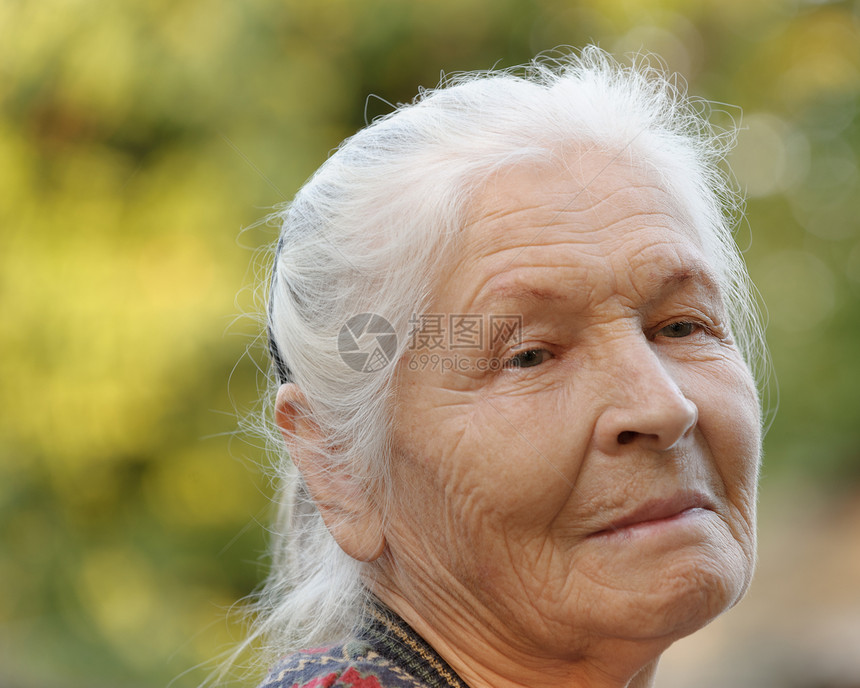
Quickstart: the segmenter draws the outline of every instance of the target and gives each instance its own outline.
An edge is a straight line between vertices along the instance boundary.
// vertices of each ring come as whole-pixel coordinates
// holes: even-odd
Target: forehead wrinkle
[[[664,189],[657,185],[642,183],[632,183],[611,190],[607,193],[599,194],[591,187],[584,188],[575,193],[545,191],[538,195],[530,194],[527,200],[515,192],[504,196],[498,192],[484,198],[473,217],[463,228],[467,234],[472,234],[473,227],[500,225],[498,229],[505,231],[529,228],[539,233],[550,227],[564,225],[576,229],[592,229],[592,222],[586,219],[580,222],[573,220],[577,216],[602,213],[608,203],[614,209],[624,208],[624,215],[605,225],[610,226],[632,215],[650,216],[655,215],[664,215],[676,221],[678,217],[664,210],[656,210],[653,198],[646,203],[639,192],[644,189],[661,192],[671,201]],[[517,219],[521,214],[535,213],[544,217],[521,222]],[[617,196],[633,195],[629,202],[618,202]],[[489,200],[500,202],[491,208],[486,207]],[[667,202],[672,211],[677,210],[674,203]],[[585,203],[573,205],[581,197]],[[489,240],[496,233],[490,232]],[[562,196],[559,200],[554,200],[555,196]]]
[[[560,169],[555,164],[539,164],[532,167],[516,166],[484,183],[476,195],[462,229],[462,248],[473,249],[473,254],[502,250],[498,245],[509,233],[521,236],[523,231],[534,233],[524,246],[519,244],[519,249],[546,243],[541,236],[547,230],[560,224],[571,230],[586,232],[610,227],[633,215],[646,216],[663,215],[673,223],[682,222],[688,215],[665,187],[647,170],[616,160],[593,179],[588,179],[583,166],[588,161],[588,167],[597,166],[600,153],[578,157],[581,170],[575,173],[567,165]]]
[[[658,212],[644,213],[633,212],[601,227],[571,227],[569,223],[560,221],[551,226],[559,225],[560,232],[545,232],[549,225],[538,231],[540,241],[534,240],[525,244],[513,237],[511,243],[504,243],[498,234],[483,232],[481,245],[475,246],[475,242],[461,246],[461,256],[451,271],[451,275],[465,275],[489,261],[486,280],[490,281],[500,277],[508,271],[523,267],[590,269],[592,260],[609,259],[621,248],[601,240],[595,241],[593,237],[616,230],[618,225],[632,220],[639,221],[643,218],[664,217],[669,221],[665,223],[664,232],[677,232],[670,225],[676,220],[673,216]],[[533,260],[537,257],[540,263],[527,262],[521,265],[520,257]],[[629,228],[630,239],[641,228],[637,226]],[[576,252],[571,255],[565,252],[566,247]],[[501,265],[502,271],[495,272]],[[535,251],[542,251],[536,257]],[[513,257],[507,257],[512,252]]]
[[[581,309],[596,296],[593,292],[595,278],[603,283],[604,291],[622,296],[615,282],[619,276],[608,262],[600,275],[594,275],[594,265],[528,266],[524,269],[516,269],[491,276],[478,291],[469,308],[479,312],[508,304],[521,306],[525,310],[545,305],[550,307],[564,305],[568,308]],[[706,263],[695,257],[678,254],[677,264],[666,267],[665,262],[641,261],[640,266],[632,266],[627,278],[638,297],[636,307],[646,307],[665,300],[675,294],[693,288],[702,290],[707,297],[718,303],[722,302],[721,293],[714,275]],[[546,270],[554,271],[549,278],[539,274]],[[647,270],[648,274],[637,279],[637,272]],[[560,269],[564,270],[563,276],[556,273]]]
[[[662,197],[671,198],[664,188],[656,184],[629,182],[605,192],[599,194],[596,187],[587,187],[577,194],[573,201],[580,196],[588,203],[577,210],[581,212],[602,212],[607,204],[611,204],[613,208],[626,205],[645,214],[653,211],[644,206],[652,206],[656,203],[651,198],[647,203],[643,203],[643,196],[642,191],[656,191]],[[572,203],[568,203],[560,212],[567,210]],[[632,196],[631,202],[626,202],[625,196]],[[670,207],[674,210],[674,204],[669,202]],[[618,196],[624,199],[619,203]]]
[[[505,209],[482,215],[464,226],[464,237],[460,247],[463,260],[480,260],[509,251],[515,252],[510,264],[525,251],[530,249],[561,245],[592,246],[599,252],[601,246],[594,242],[592,236],[613,230],[627,222],[634,221],[638,224],[627,231],[632,234],[640,229],[639,224],[646,220],[651,220],[655,228],[662,226],[671,231],[679,231],[679,225],[685,227],[681,233],[698,243],[699,238],[697,232],[690,228],[669,208],[653,202],[640,205],[613,206],[614,213],[600,212],[595,205],[584,209],[574,208],[564,208],[558,209],[541,204],[540,200],[533,200],[533,204],[525,207],[515,203]],[[529,237],[523,242],[523,233]]]
[[[462,261],[460,275],[470,273],[478,278],[462,284],[467,292],[461,304],[469,303],[468,309],[474,311],[510,304],[533,308],[539,303],[550,307],[564,301],[567,310],[587,308],[582,300],[590,301],[601,293],[605,296],[626,291],[630,305],[655,302],[694,285],[715,303],[722,304],[722,295],[716,275],[694,245],[688,244],[690,238],[687,232],[670,225],[663,227],[649,227],[649,241],[645,246],[639,245],[634,253],[627,252],[627,240],[618,244],[590,241],[587,236],[595,232],[566,232],[564,244],[557,240],[532,247],[527,254],[532,260],[524,264],[507,264],[504,254],[519,247],[496,247],[493,252],[479,256],[469,255]],[[628,233],[631,241],[642,235],[634,229]],[[619,280],[628,286],[619,291]],[[539,260],[535,263],[535,250],[539,250]]]
[[[700,237],[685,221],[685,214],[665,188],[637,170],[617,169],[611,167],[590,186],[572,179],[547,178],[547,169],[539,170],[519,180],[507,175],[486,185],[475,201],[460,234],[457,248],[440,284],[459,283],[458,297],[448,288],[443,288],[450,308],[452,297],[461,304],[484,305],[489,299],[484,295],[487,285],[509,271],[535,260],[545,267],[565,267],[590,271],[594,269],[593,259],[612,261],[612,242],[593,241],[602,234],[621,231],[633,237],[639,229],[661,229],[669,235],[677,232],[698,244]],[[543,302],[549,304],[572,295],[561,296],[557,290],[531,285],[517,293],[504,286],[494,294],[496,300],[529,303]],[[610,264],[599,283],[606,288],[606,277],[614,282],[619,276]],[[584,288],[598,286],[577,280]],[[628,278],[638,281],[628,268]],[[629,223],[629,229],[618,228]],[[512,171],[522,175],[523,169]]]

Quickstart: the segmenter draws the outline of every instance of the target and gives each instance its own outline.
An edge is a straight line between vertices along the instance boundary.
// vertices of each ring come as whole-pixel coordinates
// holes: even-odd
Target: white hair
[[[640,57],[623,66],[594,46],[575,54],[541,56],[522,68],[455,75],[354,135],[337,149],[282,212],[283,227],[274,258],[267,320],[277,379],[270,381],[269,399],[282,381],[293,381],[305,394],[309,411],[327,441],[328,461],[345,466],[371,489],[386,485],[395,364],[371,374],[345,366],[338,351],[338,334],[345,322],[358,313],[378,313],[394,326],[398,342],[394,362],[406,351],[411,317],[425,308],[441,261],[447,255],[477,192],[492,174],[524,162],[559,160],[573,145],[621,156],[653,171],[691,219],[708,258],[718,274],[735,339],[751,368],[763,357],[763,343],[747,273],[731,233],[741,204],[721,163],[734,140],[734,129],[721,130],[709,122],[710,105],[687,96],[681,83]],[[252,639],[262,640],[270,656],[343,639],[360,619],[374,565],[353,560],[334,541],[286,452],[281,448],[277,464],[282,485],[271,573],[259,599]]]

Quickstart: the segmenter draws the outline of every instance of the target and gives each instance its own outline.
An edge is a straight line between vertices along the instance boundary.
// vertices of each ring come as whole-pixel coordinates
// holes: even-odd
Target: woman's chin
[[[640,562],[639,567],[625,569],[614,566],[601,572],[590,571],[587,576],[596,588],[594,599],[600,601],[590,608],[591,621],[607,635],[641,640],[666,638],[670,641],[693,633],[736,604],[746,591],[751,577],[752,565],[742,553],[736,542],[733,548],[697,548],[690,551],[681,551],[650,563]]]

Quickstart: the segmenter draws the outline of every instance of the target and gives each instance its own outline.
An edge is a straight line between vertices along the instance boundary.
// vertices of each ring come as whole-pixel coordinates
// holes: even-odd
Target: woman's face
[[[509,643],[533,658],[574,656],[602,639],[671,641],[700,627],[737,601],[748,586],[754,562],[756,484],[760,445],[758,401],[751,376],[730,336],[716,279],[679,204],[642,172],[594,154],[566,170],[524,166],[499,175],[481,193],[454,259],[448,264],[424,325],[449,327],[481,314],[484,332],[472,329],[471,348],[452,331],[437,338],[416,336],[419,347],[400,362],[394,429],[393,504],[386,532],[388,551],[382,562],[384,586],[396,589],[430,625],[452,621]],[[491,329],[491,315],[497,324],[522,321],[513,338]]]

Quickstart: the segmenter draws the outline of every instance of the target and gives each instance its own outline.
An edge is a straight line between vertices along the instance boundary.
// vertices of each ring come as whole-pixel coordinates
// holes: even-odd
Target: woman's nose
[[[609,373],[611,382],[605,393],[605,404],[595,427],[596,441],[599,450],[608,454],[617,453],[628,445],[635,444],[657,451],[668,451],[692,431],[698,421],[698,410],[695,404],[684,395],[668,369],[649,345],[644,342],[636,346],[636,352],[626,352]]]

